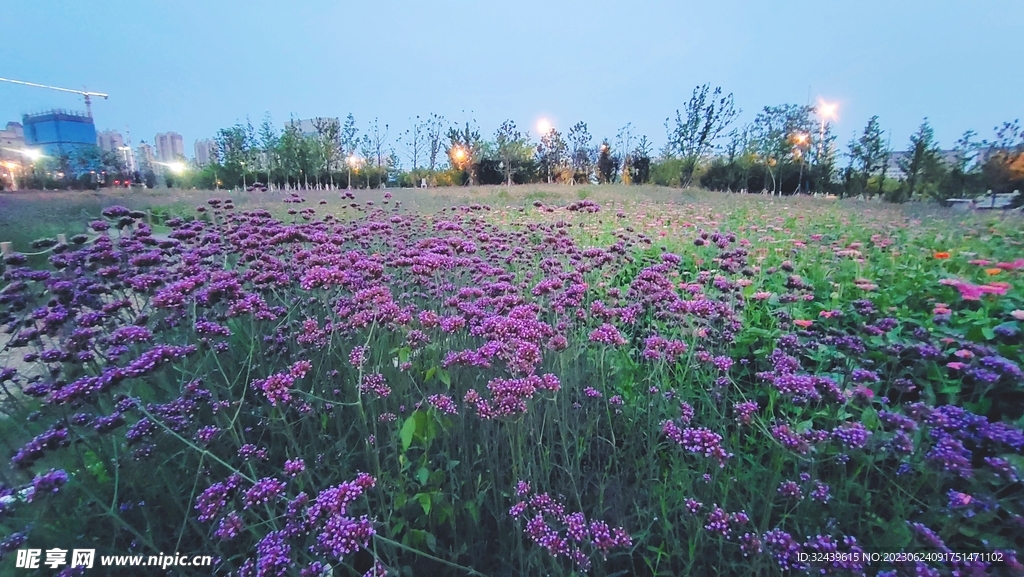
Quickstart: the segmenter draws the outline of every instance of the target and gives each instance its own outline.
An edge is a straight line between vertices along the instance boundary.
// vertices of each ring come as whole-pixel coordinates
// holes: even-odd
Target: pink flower
[[[951,363],[947,363],[947,367],[953,370],[959,370],[963,369],[966,365],[964,363],[958,362],[949,362]]]
[[[996,263],[996,267],[1006,270],[1015,270],[1024,268],[1024,259],[1017,259],[1012,262],[1001,262],[997,264]]]
[[[1024,310],[1018,309],[1013,311],[1009,314],[1015,319],[1024,321]]]

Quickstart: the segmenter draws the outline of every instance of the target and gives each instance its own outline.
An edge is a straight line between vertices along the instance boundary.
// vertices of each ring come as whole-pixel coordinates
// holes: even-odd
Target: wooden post
[[[66,234],[61,233],[57,235],[57,237],[58,243],[65,244],[67,244],[67,239]]]
[[[0,255],[4,255],[13,254],[13,250],[12,247],[11,242],[0,242]]]

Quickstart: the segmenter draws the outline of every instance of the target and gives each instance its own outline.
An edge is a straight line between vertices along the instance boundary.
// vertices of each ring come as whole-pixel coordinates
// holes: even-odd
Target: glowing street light
[[[31,161],[34,162],[44,157],[43,153],[41,151],[33,149],[22,149],[17,151],[26,157]]]
[[[818,105],[815,111],[821,119],[818,149],[819,160],[824,152],[824,138],[826,121],[832,119],[836,119],[837,115],[838,103],[829,103],[823,100],[819,99]]]
[[[465,161],[467,157],[467,152],[463,147],[459,146],[455,146],[451,153],[454,160],[457,168],[462,169]]]
[[[816,111],[819,116],[823,119],[833,119],[837,117],[836,112],[839,104],[834,103],[828,103],[824,101],[820,101]]]
[[[353,153],[349,155],[346,159],[347,169],[347,190],[351,190],[351,173],[354,168],[357,169],[360,161],[359,157]]]
[[[172,173],[180,175],[180,174],[184,173],[187,167],[183,162],[177,161],[173,161],[171,162],[156,162],[154,163],[168,168]]]
[[[545,118],[541,118],[537,123],[537,129],[540,135],[542,136],[546,135],[554,129],[553,125],[549,120]]]

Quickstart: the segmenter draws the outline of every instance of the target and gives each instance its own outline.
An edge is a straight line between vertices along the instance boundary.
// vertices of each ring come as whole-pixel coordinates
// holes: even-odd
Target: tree
[[[376,170],[378,174],[386,173],[386,162],[388,158],[387,139],[389,129],[389,125],[385,124],[382,131],[377,120],[376,116],[366,136],[370,146],[367,150],[372,154],[368,158],[372,159],[375,163]],[[386,184],[382,178],[379,185],[382,187]]]
[[[463,129],[453,127],[448,130],[447,135],[449,142],[447,153],[451,166],[467,172],[469,177],[469,185],[475,185],[477,181],[477,167],[480,160],[483,144],[475,120],[466,121]]]
[[[548,183],[552,183],[553,175],[557,177],[558,173],[565,163],[568,147],[560,132],[553,128],[540,137],[540,142],[537,148],[537,154],[541,169],[544,173]]]
[[[430,172],[436,171],[438,158],[444,147],[444,141],[446,129],[446,122],[443,116],[432,113],[424,123],[424,133],[429,161],[428,168]]]
[[[634,183],[639,184],[647,183],[650,179],[650,175],[651,155],[653,151],[653,145],[644,134],[640,139],[632,154],[633,161],[632,170],[632,178]]]
[[[604,139],[600,145],[597,165],[600,181],[603,183],[610,183],[614,181],[618,168],[618,159],[612,153],[611,146],[607,139]]]
[[[973,196],[981,187],[980,172],[977,165],[978,154],[981,144],[975,141],[976,131],[968,130],[956,141],[952,153],[952,161],[932,196],[937,200],[944,201],[952,198]]]
[[[622,165],[622,180],[624,184],[630,184],[631,175],[630,170],[630,155],[635,137],[631,123],[628,123],[618,131],[616,138],[616,148],[623,152]]]
[[[905,175],[905,180],[890,199],[896,202],[902,202],[912,199],[915,193],[922,193],[932,196],[937,187],[942,166],[939,158],[940,150],[934,139],[934,133],[926,117],[916,133],[911,136],[910,143],[906,156],[899,160],[898,165]]]
[[[341,137],[342,128],[338,119],[318,117],[312,121],[317,134],[317,144],[323,163],[323,167],[329,177],[331,189],[334,189],[333,171],[342,148]]]
[[[1008,192],[1015,187],[1021,187],[1024,183],[1024,131],[1018,119],[1011,122],[1006,122],[995,128],[995,139],[991,141],[985,141],[983,145],[986,157],[982,167],[986,187],[997,192]]]
[[[247,163],[251,168],[251,161],[254,139],[252,125],[237,124],[232,127],[219,130],[215,138],[218,159],[225,170],[225,177],[234,189],[240,178],[245,188],[245,172]]]
[[[300,184],[305,182],[304,161],[306,142],[294,120],[287,124],[277,143],[277,154],[280,163],[280,167],[284,174],[286,186],[290,181],[294,174],[296,189]]]
[[[280,138],[272,123],[270,114],[267,112],[259,129],[259,142],[261,147],[267,173],[267,185],[272,188],[274,180],[272,173],[274,165],[277,163]]]
[[[813,111],[812,107],[790,104],[774,106],[766,106],[759,112],[749,130],[744,136],[749,138],[748,146],[757,162],[764,166],[766,176],[772,180],[771,190],[773,194],[782,192],[780,175],[782,168],[787,166],[791,168],[790,176],[796,170],[794,166],[796,162],[802,163],[806,146],[810,143],[809,136],[814,124],[811,115]],[[800,166],[801,180],[803,164]],[[767,189],[767,178],[765,184]]]
[[[721,87],[717,87],[712,91],[709,84],[694,88],[690,101],[684,107],[685,114],[677,109],[674,126],[670,124],[671,119],[666,119],[665,124],[668,134],[667,153],[683,158],[682,172],[680,182],[682,186],[689,186],[698,163],[706,155],[712,151],[717,140],[733,122],[740,112],[735,106],[732,93],[723,96]]]
[[[589,181],[594,161],[594,152],[591,144],[592,138],[586,123],[580,121],[570,128],[568,136],[570,151],[570,160],[573,170],[572,184],[578,180]]]
[[[351,190],[351,173],[354,160],[353,156],[359,146],[358,129],[353,115],[349,112],[341,129],[340,136],[340,142],[346,158],[347,172],[347,188]]]
[[[411,169],[414,171],[420,167],[420,162],[424,160],[424,155],[427,149],[428,144],[426,132],[426,121],[422,121],[418,115],[414,119],[410,119],[412,126],[399,136],[399,142],[403,145],[406,156],[411,163]]]
[[[529,156],[529,137],[518,131],[515,122],[511,120],[506,120],[500,125],[495,134],[495,142],[498,156],[501,162],[507,185],[511,186],[513,182],[512,178],[515,171],[513,164]]]
[[[878,116],[871,116],[863,132],[859,138],[852,140],[849,144],[851,165],[855,170],[855,176],[859,178],[860,189],[869,194],[868,183],[871,176],[886,167],[889,152],[883,140],[883,133],[880,127]],[[880,179],[877,192],[881,193],[884,179]]]
[[[369,134],[364,134],[360,141],[360,153],[362,157],[358,163],[364,167],[364,173],[366,177],[366,187],[367,189],[371,188],[371,181],[372,171],[366,168],[373,158],[375,153],[373,140]]]

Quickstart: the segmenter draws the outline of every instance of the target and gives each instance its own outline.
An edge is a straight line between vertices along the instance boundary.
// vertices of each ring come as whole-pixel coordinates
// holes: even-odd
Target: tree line
[[[249,121],[217,130],[212,162],[180,176],[163,170],[165,184],[201,188],[246,188],[255,185],[284,189],[407,187],[425,182],[431,186],[537,183],[610,183],[697,186],[718,190],[761,192],[782,195],[806,192],[883,198],[894,203],[923,198],[942,200],[1024,188],[1024,130],[1016,119],[996,127],[988,140],[969,130],[949,149],[941,148],[926,117],[904,147],[893,146],[876,115],[840,149],[831,119],[822,106],[787,104],[763,107],[750,122],[741,125],[733,94],[706,84],[695,87],[689,100],[665,120],[666,144],[656,152],[649,138],[627,123],[611,137],[594,138],[585,122],[577,122],[564,133],[552,128],[535,139],[512,120],[505,120],[488,139],[474,119],[454,124],[438,114],[409,118],[400,131],[376,118],[360,127],[351,113],[344,118],[316,118],[304,123],[292,120],[279,131],[268,114],[257,127]],[[71,173],[77,165],[156,186],[156,167],[140,166],[141,173],[126,175],[120,157],[97,151],[81,152],[82,158],[59,159],[59,165]],[[86,180],[96,187],[95,176]]]

